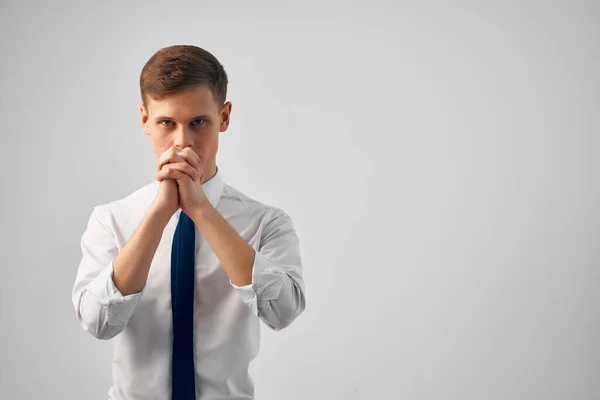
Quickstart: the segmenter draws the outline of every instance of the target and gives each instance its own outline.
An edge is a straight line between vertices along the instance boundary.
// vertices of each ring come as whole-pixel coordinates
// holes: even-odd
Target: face
[[[208,85],[200,84],[185,89],[177,93],[172,94],[160,101],[149,98],[147,108],[141,103],[140,108],[144,133],[150,136],[157,159],[170,147],[176,145],[181,148],[190,147],[202,158],[203,170],[203,181],[210,179],[216,173],[216,154],[218,150],[218,143],[219,133],[228,129],[232,104],[228,102],[221,106],[217,103]]]

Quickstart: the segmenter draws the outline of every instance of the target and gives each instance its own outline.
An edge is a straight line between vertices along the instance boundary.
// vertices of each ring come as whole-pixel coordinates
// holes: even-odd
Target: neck
[[[203,184],[211,179],[216,175],[217,169],[216,165],[212,165],[211,167],[203,171],[202,184]]]

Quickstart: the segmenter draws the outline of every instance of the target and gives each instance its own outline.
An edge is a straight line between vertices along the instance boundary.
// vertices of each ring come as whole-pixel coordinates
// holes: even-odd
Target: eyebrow
[[[173,119],[167,116],[161,116],[163,115],[155,117],[155,122],[157,122],[165,119],[167,120],[171,120]],[[207,115],[201,115],[194,117],[190,120],[192,121],[198,119],[207,119],[210,117]]]

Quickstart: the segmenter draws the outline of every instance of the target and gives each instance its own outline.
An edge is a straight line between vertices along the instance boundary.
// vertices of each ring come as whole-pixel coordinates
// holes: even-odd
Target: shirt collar
[[[224,185],[223,178],[218,166],[216,166],[216,172],[214,176],[207,181],[202,184],[203,190],[206,196],[212,205],[216,208],[221,196]]]

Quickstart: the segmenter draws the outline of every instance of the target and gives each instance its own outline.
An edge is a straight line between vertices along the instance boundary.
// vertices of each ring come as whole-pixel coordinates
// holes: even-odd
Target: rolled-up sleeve
[[[72,292],[72,301],[75,309],[77,320],[83,329],[99,339],[109,339],[115,336],[123,330],[134,311],[143,291],[123,296],[113,283],[113,262],[118,253],[118,249],[115,238],[104,222],[101,208],[97,206],[93,210],[80,242],[82,255]]]
[[[261,236],[259,250],[255,252],[252,273],[252,283],[244,286],[237,286],[230,281],[231,285],[239,292],[244,302],[249,306],[253,313],[272,329],[278,331],[290,325],[304,310],[306,306],[305,293],[305,286],[302,275],[303,269],[300,252],[300,242],[291,219],[283,210],[279,210],[265,226]]]

